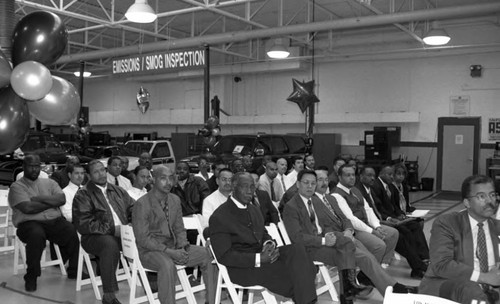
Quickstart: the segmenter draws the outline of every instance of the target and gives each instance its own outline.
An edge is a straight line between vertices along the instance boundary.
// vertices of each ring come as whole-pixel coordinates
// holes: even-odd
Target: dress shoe
[[[411,273],[411,278],[420,280],[424,277],[425,273],[425,271],[421,270],[412,270]]]
[[[396,293],[418,293],[418,287],[414,286],[408,286],[398,283],[396,283],[393,287],[393,292]]]
[[[36,291],[37,287],[37,279],[35,278],[31,278],[26,276],[26,275],[24,276],[25,284],[25,290],[28,292],[32,292]]]
[[[373,282],[361,271],[360,271],[357,276],[357,279],[360,284],[367,286],[374,286]]]

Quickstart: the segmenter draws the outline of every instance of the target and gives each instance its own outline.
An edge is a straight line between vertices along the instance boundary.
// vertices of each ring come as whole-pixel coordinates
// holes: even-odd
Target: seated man
[[[78,237],[74,226],[63,217],[59,207],[65,204],[65,195],[55,181],[47,178],[39,178],[41,167],[40,157],[34,154],[25,156],[23,163],[24,176],[11,185],[8,196],[9,204],[13,211],[12,220],[13,224],[17,229],[17,235],[22,242],[26,244],[27,271],[24,277],[26,291],[32,292],[37,290],[37,277],[41,275],[40,260],[47,240],[59,245],[63,260],[69,260],[68,271],[68,278],[76,279],[79,248]]]
[[[133,226],[139,253],[140,259],[144,267],[158,271],[159,302],[163,304],[175,303],[176,265],[184,265],[188,267],[199,266],[201,267],[206,288],[206,298],[208,303],[215,303],[215,280],[213,276],[214,271],[210,256],[206,248],[189,244],[186,237],[186,231],[183,224],[181,203],[179,198],[170,192],[175,180],[173,173],[170,168],[163,166],[158,166],[153,173],[154,182],[152,190],[138,200],[133,209]]]
[[[204,228],[208,227],[209,219],[215,210],[221,205],[226,202],[232,190],[232,186],[231,181],[233,174],[231,170],[227,168],[224,168],[219,171],[218,176],[216,180],[218,187],[218,189],[207,197],[203,202],[203,206],[202,211],[203,221],[202,225]]]
[[[115,295],[118,290],[118,286],[116,278],[116,272],[120,258],[121,243],[119,226],[130,223],[131,211],[134,201],[123,188],[107,182],[106,167],[98,160],[91,160],[88,165],[90,180],[84,187],[77,192],[73,201],[73,222],[81,236],[81,244],[85,251],[98,257],[103,289],[103,304],[120,304]]]
[[[177,162],[176,169],[176,173],[178,177],[177,183],[172,188],[172,193],[177,195],[181,200],[183,216],[194,214],[201,214],[203,201],[210,193],[207,183],[203,179],[190,173],[188,162]]]
[[[258,185],[258,189],[262,190],[267,192],[272,201],[274,206],[277,208],[279,204],[279,201],[282,197],[284,193],[283,188],[280,181],[277,176],[278,174],[278,167],[276,163],[272,161],[268,161],[266,164],[266,169],[264,174],[260,175]]]
[[[61,189],[63,189],[68,185],[70,180],[69,176],[70,170],[71,172],[74,165],[79,165],[80,163],[79,158],[73,155],[68,157],[66,161],[66,165],[63,169],[53,172],[50,176],[50,178],[57,182]],[[84,180],[81,182],[84,184],[88,182],[88,179],[86,175],[84,175]]]
[[[245,172],[239,172],[234,175],[232,180],[233,190],[231,197],[214,212],[210,218],[209,222],[211,243],[216,256],[219,262],[226,266],[230,277],[233,282],[244,286],[260,285],[279,295],[290,297],[298,304],[315,303],[317,298],[314,284],[316,269],[307,254],[304,247],[299,244],[275,248],[275,244],[265,230],[263,217],[258,208],[250,204],[255,188],[254,182],[250,174]]]
[[[254,197],[251,203],[259,207],[262,213],[264,220],[265,225],[269,225],[271,223],[279,223],[280,219],[278,211],[275,207],[268,193],[264,191],[257,188],[255,190]],[[254,180],[255,185],[259,185],[259,176],[255,173],[251,173],[252,177]]]
[[[497,265],[499,261],[498,254],[499,243],[498,236],[500,232],[500,221],[492,219],[498,207],[499,194],[495,191],[493,179],[486,176],[476,175],[467,177],[463,182],[461,188],[462,200],[466,210],[441,215],[434,221],[431,232],[430,245],[430,262],[429,267],[420,285],[420,293],[438,296],[462,303],[471,303],[473,299],[481,303],[495,303],[498,299],[498,294],[492,290],[492,286],[500,286],[500,277]]]
[[[132,185],[129,179],[121,175],[122,168],[121,163],[121,158],[118,156],[113,156],[108,159],[107,164],[107,182],[116,186],[118,186],[122,188],[126,191],[130,190],[132,187]]]
[[[427,268],[427,264],[429,257],[429,248],[424,234],[422,225],[414,218],[407,218],[405,213],[399,208],[399,198],[395,186],[392,184],[394,180],[394,167],[389,165],[383,167],[379,173],[379,177],[374,181],[371,189],[371,193],[376,206],[382,217],[383,223],[387,225],[392,226],[397,229],[400,235],[396,249],[399,253],[405,257],[411,257],[408,261],[412,269],[411,276],[415,278],[422,278]]]
[[[385,294],[385,289],[389,286],[393,286],[395,292],[402,293],[415,292],[415,289],[398,283],[382,269],[380,265],[373,255],[367,251],[365,247],[354,239],[352,228],[347,230],[345,224],[334,223],[341,220],[343,213],[327,219],[325,215],[330,211],[327,206],[315,193],[317,178],[315,171],[305,170],[298,173],[296,184],[299,192],[284,206],[283,220],[292,243],[303,243],[306,247],[313,260],[322,262],[328,265],[337,266],[341,272],[341,279],[344,284],[343,296],[348,300],[352,301],[355,295],[366,296],[373,289],[356,283],[356,265],[360,268],[372,281],[381,294]],[[326,173],[321,176],[322,197],[325,198],[327,184]],[[333,211],[332,201],[328,202]]]
[[[74,165],[67,169],[69,178],[69,182],[67,186],[61,190],[65,193],[66,203],[60,207],[64,217],[70,222],[72,222],[72,210],[73,200],[76,193],[82,186],[82,184],[86,175],[85,171],[82,165],[78,164],[74,164]]]
[[[333,190],[333,194],[343,212],[352,223],[356,232],[356,237],[377,259],[381,263],[389,265],[394,254],[399,235],[398,231],[393,227],[382,225],[372,209],[367,202],[358,188],[354,187],[356,182],[355,168],[350,165],[345,164],[338,169],[339,181],[337,185]]]

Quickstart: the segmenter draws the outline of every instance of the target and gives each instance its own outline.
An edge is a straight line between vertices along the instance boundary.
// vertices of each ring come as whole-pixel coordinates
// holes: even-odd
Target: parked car
[[[259,135],[231,135],[223,136],[214,146],[211,153],[204,155],[211,164],[216,158],[221,158],[224,162],[229,163],[238,158],[241,158],[246,155],[250,155],[253,160],[253,169],[260,167],[264,155],[271,155],[272,159],[276,160],[280,158],[286,158],[289,164],[292,157],[297,155],[304,156],[306,149],[306,145],[303,137],[299,135],[257,134]],[[196,173],[199,171],[198,166],[199,156],[193,156],[180,160],[188,162],[191,172]]]
[[[15,181],[16,175],[22,171],[22,163],[25,154],[34,153],[38,154],[42,162],[42,170],[49,174],[65,166],[68,154],[61,143],[57,140],[53,134],[39,131],[29,131],[27,140],[22,146],[12,153],[0,155],[0,184],[9,185]]]
[[[122,156],[126,156],[129,160],[129,165],[128,170],[133,170],[139,164],[138,160],[140,155],[144,152],[148,152],[152,157],[153,162],[153,166],[162,164],[167,166],[174,170],[175,168],[175,158],[171,144],[169,140],[131,140],[126,142],[122,149],[118,155]],[[108,157],[99,159],[107,166]]]

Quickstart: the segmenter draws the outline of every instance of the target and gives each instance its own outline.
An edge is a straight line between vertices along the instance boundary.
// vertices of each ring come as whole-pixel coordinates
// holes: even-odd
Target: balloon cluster
[[[73,132],[77,133],[78,137],[79,140],[82,141],[84,140],[85,136],[89,134],[92,130],[92,126],[82,117],[80,117],[77,122],[77,124],[71,124],[70,127],[73,131]]]
[[[13,69],[4,53],[0,52],[0,125],[0,154],[10,153],[23,144],[26,138],[30,123],[30,113],[44,124],[68,124],[78,113],[80,106],[80,97],[75,87],[69,82],[57,76],[52,76],[47,66],[53,64],[63,53],[67,45],[68,35],[66,28],[60,17],[50,12],[38,11],[29,14],[22,18],[15,27],[12,39],[12,57]]]
[[[207,120],[203,128],[198,130],[198,135],[201,135],[205,137],[204,139],[204,143],[210,148],[214,146],[217,141],[217,137],[221,135],[221,129],[219,123],[219,119],[216,115],[211,115]]]

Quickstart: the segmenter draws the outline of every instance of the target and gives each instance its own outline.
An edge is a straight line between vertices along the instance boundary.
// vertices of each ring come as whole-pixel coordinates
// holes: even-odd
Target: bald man
[[[180,198],[170,192],[175,182],[173,173],[170,168],[163,166],[158,166],[153,173],[154,182],[152,190],[140,198],[134,206],[132,216],[132,223],[138,247],[140,260],[145,267],[158,271],[158,281],[159,299],[161,304],[175,303],[176,265],[183,265],[189,267],[200,266],[206,286],[206,299],[208,303],[215,303],[215,281],[213,277],[213,269],[210,256],[206,248],[200,246],[190,245],[187,239],[182,217],[182,210]]]

